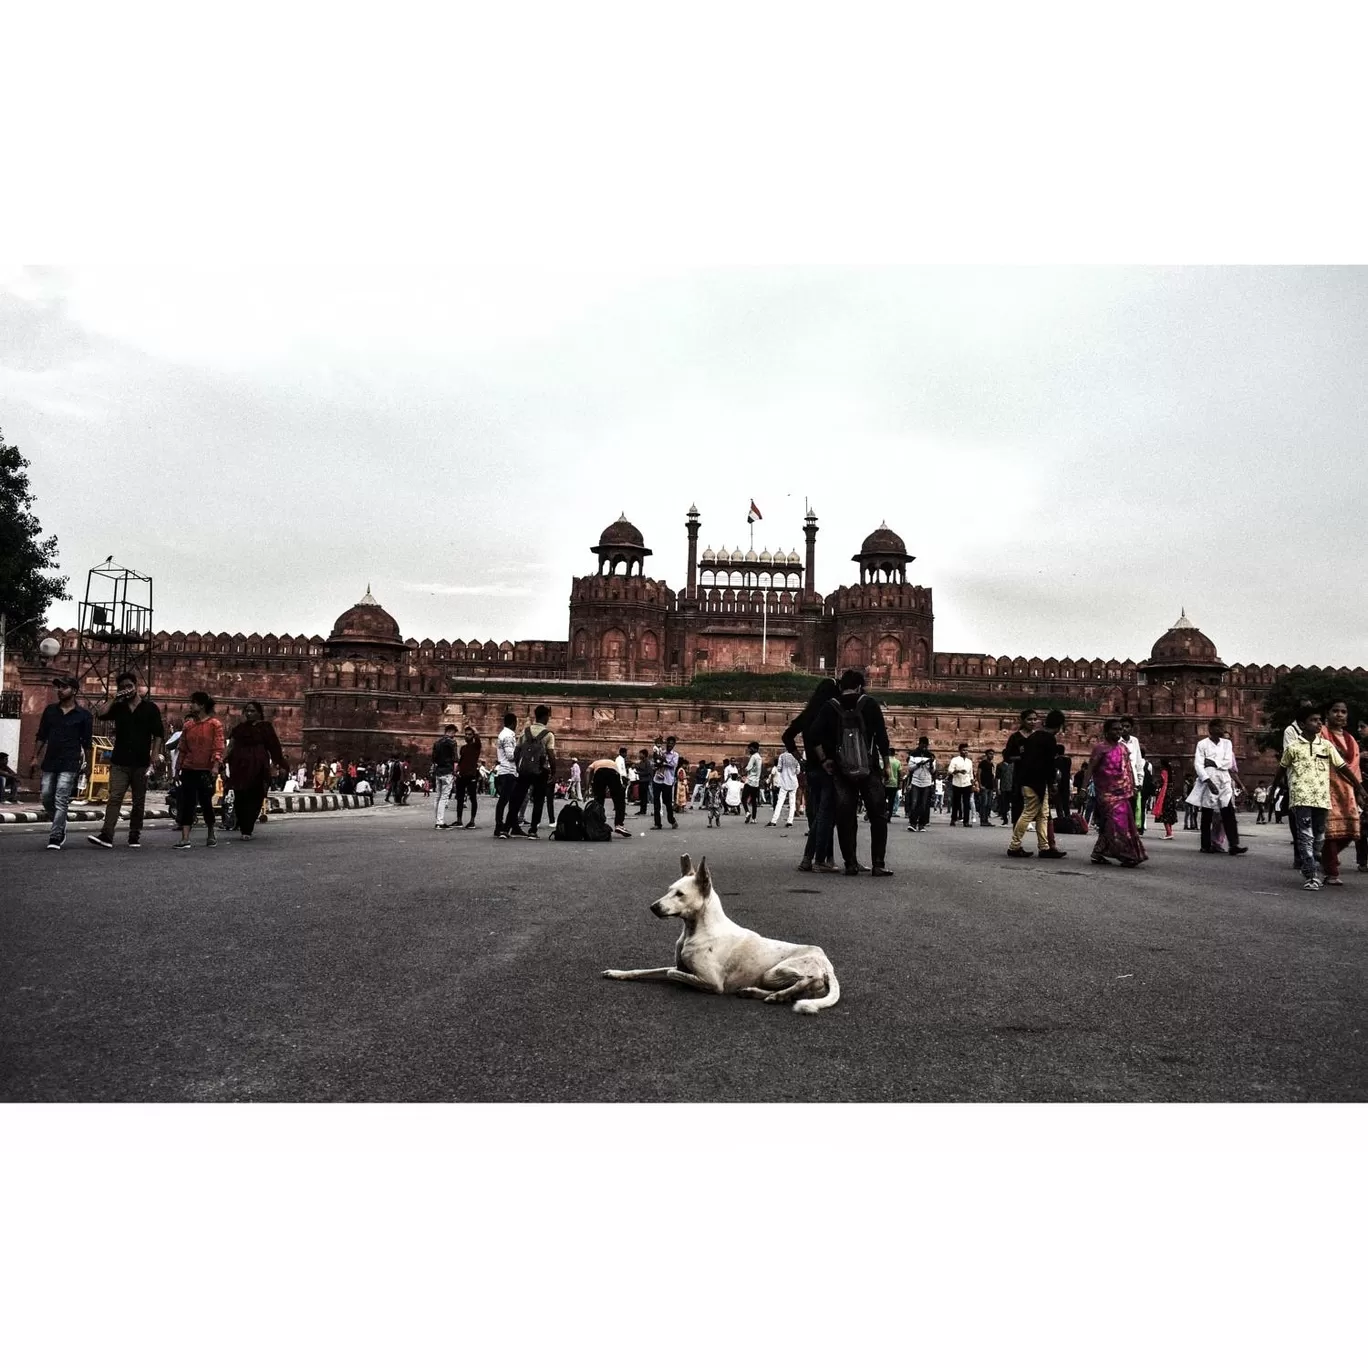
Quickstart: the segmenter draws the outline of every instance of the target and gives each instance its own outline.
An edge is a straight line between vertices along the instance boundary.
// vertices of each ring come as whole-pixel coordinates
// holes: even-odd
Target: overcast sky
[[[0,275],[0,425],[30,460],[42,527],[57,535],[73,590],[106,555],[154,577],[159,628],[323,633],[368,585],[412,637],[565,638],[570,577],[594,570],[589,545],[621,511],[646,534],[650,572],[683,587],[686,509],[699,505],[703,544],[745,544],[750,499],[762,509],[755,545],[800,549],[804,498],[819,512],[818,588],[850,583],[860,539],[885,519],[917,558],[910,576],[934,589],[938,649],[1141,658],[1183,606],[1229,661],[1368,664],[1368,605],[1351,547],[1361,545],[1361,490],[1368,368],[1368,273],[1360,269],[784,268],[680,271],[15,269]]]

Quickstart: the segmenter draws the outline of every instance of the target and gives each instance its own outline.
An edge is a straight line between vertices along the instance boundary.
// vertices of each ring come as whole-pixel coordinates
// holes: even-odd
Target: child
[[[716,826],[720,828],[721,823],[723,795],[720,776],[714,771],[710,775],[703,794],[703,806],[707,816],[707,827]]]

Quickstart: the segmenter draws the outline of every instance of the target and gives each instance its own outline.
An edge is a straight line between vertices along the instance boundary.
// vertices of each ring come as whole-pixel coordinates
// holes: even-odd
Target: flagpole
[[[762,591],[764,595],[762,602],[762,667],[767,664],[767,624],[768,588]]]

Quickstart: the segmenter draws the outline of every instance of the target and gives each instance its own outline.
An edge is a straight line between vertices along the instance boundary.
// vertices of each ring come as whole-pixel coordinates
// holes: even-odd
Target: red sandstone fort
[[[488,742],[508,708],[523,716],[541,699],[525,682],[542,680],[564,750],[590,759],[673,732],[688,758],[719,758],[756,739],[772,747],[798,708],[788,703],[711,702],[673,697],[663,690],[721,671],[830,673],[853,665],[865,671],[871,692],[892,696],[885,706],[896,744],[910,748],[924,732],[941,754],[966,740],[974,753],[1003,744],[1024,699],[1057,699],[1070,715],[1069,750],[1085,754],[1099,730],[1099,714],[1131,712],[1148,754],[1189,758],[1210,716],[1225,718],[1247,778],[1274,766],[1253,747],[1263,693],[1289,666],[1223,664],[1212,641],[1183,616],[1155,642],[1144,661],[1025,658],[935,651],[932,590],[907,582],[908,555],[903,539],[885,525],[871,532],[853,558],[859,578],[824,595],[816,589],[817,514],[803,519],[804,553],[698,548],[700,516],[690,507],[686,520],[687,582],[680,592],[647,575],[644,536],[624,515],[604,529],[593,548],[596,573],[572,579],[566,640],[507,641],[412,640],[369,593],[338,617],[328,637],[159,631],[153,639],[153,694],[172,710],[196,688],[209,691],[230,723],[245,700],[262,699],[291,757],[373,759],[398,753],[421,760],[445,722],[471,723]],[[5,689],[21,693],[22,736],[17,769],[26,774],[39,712],[53,696],[46,683],[53,673],[77,665],[77,633],[56,632],[63,649],[52,663],[7,661]],[[575,695],[575,680],[600,685]]]

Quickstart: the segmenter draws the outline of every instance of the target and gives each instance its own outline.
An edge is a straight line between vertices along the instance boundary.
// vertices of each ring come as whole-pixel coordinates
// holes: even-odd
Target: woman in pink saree
[[[1087,763],[1096,798],[1095,814],[1099,829],[1099,835],[1091,856],[1092,863],[1106,864],[1110,856],[1126,867],[1136,867],[1148,858],[1137,831],[1135,813],[1135,785],[1128,750],[1121,740],[1121,724],[1119,718],[1110,718],[1105,722],[1103,738],[1094,748]]]

